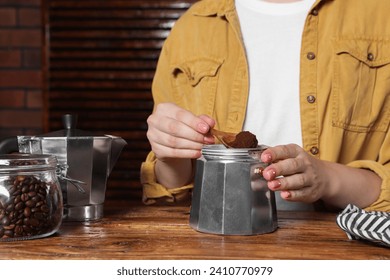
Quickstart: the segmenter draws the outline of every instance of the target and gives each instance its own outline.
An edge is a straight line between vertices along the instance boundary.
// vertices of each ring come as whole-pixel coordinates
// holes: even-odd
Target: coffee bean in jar
[[[63,210],[62,194],[56,173],[57,161],[55,156],[49,155],[15,154],[8,155],[0,155],[0,241],[11,241],[41,238],[51,235],[58,230],[62,222]]]

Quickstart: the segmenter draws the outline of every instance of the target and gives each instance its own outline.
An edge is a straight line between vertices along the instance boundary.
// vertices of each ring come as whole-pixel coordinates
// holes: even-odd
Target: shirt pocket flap
[[[175,77],[180,73],[184,73],[188,77],[188,81],[192,86],[196,86],[204,77],[212,77],[216,76],[219,69],[223,62],[224,61],[220,60],[209,58],[200,58],[202,59],[197,59],[185,61],[179,64],[172,67],[172,72]]]
[[[336,46],[336,53],[339,55],[344,54],[348,54],[358,60],[364,63],[370,67],[380,67],[385,65],[390,64],[390,40],[382,40],[348,39],[342,39],[337,41]]]

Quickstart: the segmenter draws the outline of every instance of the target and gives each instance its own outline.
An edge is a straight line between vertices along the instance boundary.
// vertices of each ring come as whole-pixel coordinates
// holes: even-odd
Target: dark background
[[[0,138],[15,135],[37,135],[47,132],[63,129],[61,118],[63,114],[72,113],[78,115],[78,128],[96,133],[120,136],[128,142],[108,181],[107,199],[140,196],[139,168],[150,148],[146,136],[146,120],[152,109],[151,84],[157,61],[163,42],[177,18],[197,0],[176,1],[172,0],[157,1],[146,0],[0,0]]]

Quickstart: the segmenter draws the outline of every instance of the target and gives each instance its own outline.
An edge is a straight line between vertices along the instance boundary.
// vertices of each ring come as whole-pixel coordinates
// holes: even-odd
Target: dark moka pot
[[[108,135],[94,135],[93,133],[81,130],[75,128],[78,117],[66,114],[63,118],[65,129],[37,136],[18,136],[5,139],[0,142],[0,153],[5,153],[16,152],[34,154],[50,154],[56,156],[58,163],[58,168],[57,173],[60,183],[63,195],[64,205],[64,220],[73,221],[83,221],[96,220],[103,217],[103,209],[105,197],[107,180],[122,150],[126,143],[122,138]]]
[[[226,148],[222,145],[206,145],[202,150],[202,157],[197,160],[190,218],[190,226],[198,231],[207,233],[227,235],[251,235],[268,233],[277,230],[277,216],[274,192],[269,190],[266,182],[261,173],[267,165],[260,160],[260,155],[266,147],[261,145],[256,148],[246,149]]]

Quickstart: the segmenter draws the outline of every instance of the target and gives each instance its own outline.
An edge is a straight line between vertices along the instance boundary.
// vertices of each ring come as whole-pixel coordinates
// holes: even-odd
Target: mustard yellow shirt
[[[390,211],[390,136],[388,132],[390,117],[390,1],[354,0],[317,0],[307,16],[302,37],[300,84],[300,104],[303,147],[307,152],[320,159],[372,170],[382,178],[381,194],[377,201],[365,210]],[[240,131],[243,125],[248,96],[248,67],[238,20],[233,0],[204,0],[196,3],[177,21],[163,47],[153,83],[152,89],[155,105],[164,102],[172,102],[191,111],[196,115],[205,114],[212,116],[221,130],[236,132]],[[141,181],[143,185],[143,201],[148,204],[153,203],[160,199],[174,201],[188,193],[192,185],[169,190],[156,182],[154,171],[155,156],[152,151],[141,166]]]

